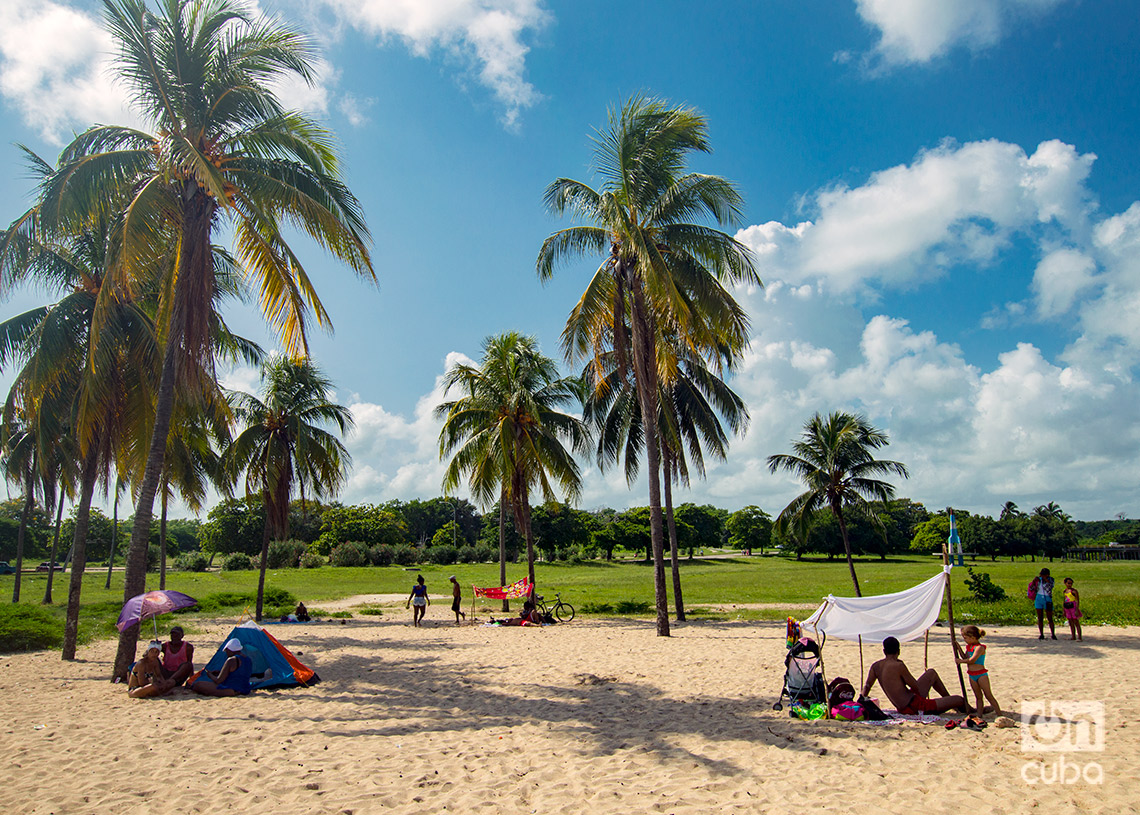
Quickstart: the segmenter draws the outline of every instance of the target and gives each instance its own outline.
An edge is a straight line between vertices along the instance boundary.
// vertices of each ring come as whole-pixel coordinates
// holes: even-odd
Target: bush
[[[174,568],[180,571],[199,572],[204,572],[207,570],[209,563],[207,556],[200,552],[190,552],[178,556],[174,562]]]
[[[222,571],[228,571],[251,570],[255,568],[253,560],[250,556],[240,553],[233,553],[228,555],[222,560],[221,567]]]
[[[374,566],[389,566],[393,563],[395,554],[392,546],[385,544],[379,544],[369,548],[369,562]]]
[[[1004,589],[993,583],[988,573],[975,574],[972,568],[968,567],[968,576],[965,581],[965,585],[971,592],[972,598],[981,602],[991,603],[1006,599],[1007,595]]]
[[[406,546],[398,546],[393,548],[393,563],[402,566],[408,566],[416,564],[419,559],[419,553],[414,547]]]
[[[210,594],[198,599],[197,610],[208,613],[216,613],[234,609],[254,608],[256,601],[256,591],[242,593],[238,592],[225,592]],[[268,586],[263,591],[263,614],[267,617],[276,617],[283,613],[293,611],[298,599],[287,590]]]
[[[305,569],[318,568],[322,566],[326,563],[326,559],[316,551],[309,549],[301,556],[299,564],[301,568]]]
[[[429,561],[437,565],[451,565],[457,562],[458,553],[458,549],[450,544],[438,544],[431,547],[426,551]]]
[[[0,604],[0,653],[42,650],[61,646],[63,641],[63,622],[48,611],[40,607],[22,604]]]
[[[459,548],[457,554],[457,562],[467,564],[479,562],[477,561],[478,551],[474,546],[467,545]]]
[[[350,541],[338,545],[333,548],[331,554],[331,564],[339,567],[356,567],[370,565],[370,553],[366,544],[356,541]]]
[[[161,552],[160,546],[155,544],[149,544],[147,551],[147,563],[146,568],[147,572],[156,572],[160,570]]]
[[[617,614],[635,614],[649,612],[649,603],[642,601],[630,601],[620,601],[616,603],[614,609]]]
[[[474,562],[483,563],[498,562],[498,549],[490,546],[476,546],[476,558]]]
[[[289,540],[285,541],[274,541],[270,543],[267,558],[267,566],[272,569],[287,568],[297,568],[302,557],[308,549],[307,543],[297,540]]]
[[[604,602],[598,603],[585,603],[580,607],[580,611],[585,614],[606,614],[615,612],[612,604]]]

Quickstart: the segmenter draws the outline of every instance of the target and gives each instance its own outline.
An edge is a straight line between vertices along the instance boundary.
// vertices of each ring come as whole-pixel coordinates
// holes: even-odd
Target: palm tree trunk
[[[33,472],[30,468],[25,480],[25,501],[17,537],[17,552],[12,603],[18,603],[20,599],[22,565],[25,545],[26,532],[32,510],[34,506],[34,497]]]
[[[165,590],[166,585],[167,525],[168,492],[163,488],[161,502],[160,541],[160,590]]]
[[[505,512],[506,492],[503,488],[500,495],[499,510],[499,552],[500,574],[500,586],[506,586],[506,557],[505,534]],[[510,604],[509,599],[504,597],[502,601],[502,612],[510,612]]]
[[[58,496],[57,518],[56,520],[53,541],[50,553],[50,565],[43,603],[45,605],[54,603],[52,596],[55,566],[61,530],[62,516],[64,500],[63,490],[61,489]]]
[[[153,515],[153,505],[161,474],[173,408],[174,386],[176,376],[178,339],[173,333],[167,340],[160,384],[156,401],[156,413],[147,463],[139,490],[124,582],[124,602],[145,590],[146,555]],[[131,626],[121,633],[111,678],[125,681],[128,668],[135,658],[139,626]],[[178,287],[184,283],[180,274]]]
[[[115,499],[113,505],[113,520],[111,541],[107,572],[105,585],[105,589],[110,589],[112,571],[117,539],[119,530],[117,516],[117,511],[119,499],[120,482],[116,479],[115,488]]]
[[[661,505],[659,437],[657,419],[658,412],[655,347],[648,323],[646,306],[640,280],[634,276],[630,285],[633,307],[631,315],[634,377],[642,414],[647,460],[647,477],[649,489],[651,545],[654,561],[655,602],[657,614],[657,636],[670,636],[668,602],[664,564],[664,541]]]
[[[265,577],[267,566],[268,551],[271,535],[271,524],[267,513],[267,517],[264,529],[259,567],[259,577],[256,604],[255,620],[260,622],[262,618]]]
[[[524,486],[519,492],[520,507],[526,543],[528,566],[528,576],[531,586],[530,596],[532,600],[537,591],[534,565],[535,555],[529,500],[527,491]]]
[[[847,527],[841,509],[835,508],[835,512],[840,528],[845,550],[846,557],[854,587],[855,593],[858,598],[862,596],[855,569],[848,534]]]
[[[79,613],[83,575],[86,563],[86,551],[91,502],[97,476],[98,454],[96,445],[93,441],[83,461],[80,488],[80,497],[76,512],[71,557],[71,568],[62,654],[63,660],[73,660],[76,654]]]
[[[666,510],[665,514],[670,545],[671,566],[676,617],[678,622],[686,620],[683,601],[679,567],[679,554],[676,528],[672,500],[671,484],[672,480],[672,469],[670,457],[666,453],[665,458],[665,468],[663,483]]]

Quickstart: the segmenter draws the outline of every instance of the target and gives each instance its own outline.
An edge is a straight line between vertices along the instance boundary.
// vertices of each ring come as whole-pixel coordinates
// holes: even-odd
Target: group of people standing
[[[1055,581],[1048,568],[1042,568],[1039,574],[1028,585],[1028,597],[1034,601],[1040,640],[1044,640],[1044,621],[1048,621],[1051,639],[1056,640],[1053,596],[1055,588]],[[1062,605],[1063,616],[1069,623],[1072,640],[1083,641],[1083,633],[1080,621],[1083,616],[1080,606],[1080,595],[1075,586],[1072,578],[1066,578],[1062,581],[1064,586]]]

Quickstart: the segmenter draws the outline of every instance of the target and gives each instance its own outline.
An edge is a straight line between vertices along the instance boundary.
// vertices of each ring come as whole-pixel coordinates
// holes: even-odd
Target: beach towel
[[[510,599],[526,597],[532,593],[532,586],[528,578],[524,578],[506,587],[489,587],[483,588],[476,586],[472,586],[475,597],[482,597],[490,599]]]

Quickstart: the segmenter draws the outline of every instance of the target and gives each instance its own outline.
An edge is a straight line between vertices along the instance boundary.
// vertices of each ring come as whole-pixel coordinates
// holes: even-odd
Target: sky
[[[801,490],[789,477],[768,472],[767,456],[787,451],[813,412],[860,412],[891,437],[883,456],[906,463],[911,476],[895,490],[933,509],[952,506],[995,516],[1007,500],[1026,510],[1052,500],[1080,520],[1140,515],[1140,58],[1140,17],[1129,0],[802,0],[692,4],[683,0],[261,0],[254,8],[308,32],[321,51],[317,85],[281,87],[281,98],[317,117],[337,134],[348,184],[361,201],[371,230],[378,287],[367,285],[310,245],[300,249],[336,330],[310,336],[311,354],[355,416],[352,476],[340,499],[352,503],[438,496],[443,469],[438,453],[440,382],[449,365],[479,359],[484,338],[512,329],[536,336],[547,354],[561,360],[559,334],[598,261],[567,265],[546,285],[536,280],[534,259],[545,236],[566,225],[543,208],[543,189],[558,176],[593,183],[591,137],[614,106],[639,93],[694,107],[707,116],[713,153],[692,158],[691,169],[732,179],[745,197],[743,223],[728,230],[752,249],[763,285],[735,292],[751,317],[751,344],[731,382],[748,406],[752,421],[721,461],[675,498],[734,509],[754,503],[775,515]],[[101,29],[100,4],[83,0],[0,0],[0,221],[8,222],[29,206],[31,190],[15,142],[50,158],[92,122],[139,123],[113,73],[113,43]],[[583,508],[645,505],[648,489],[583,459]],[[238,306],[226,312],[231,327],[273,349],[277,344],[256,312]],[[6,291],[0,318],[56,298],[52,291]],[[259,385],[256,370],[222,370],[226,385],[252,391]]]

